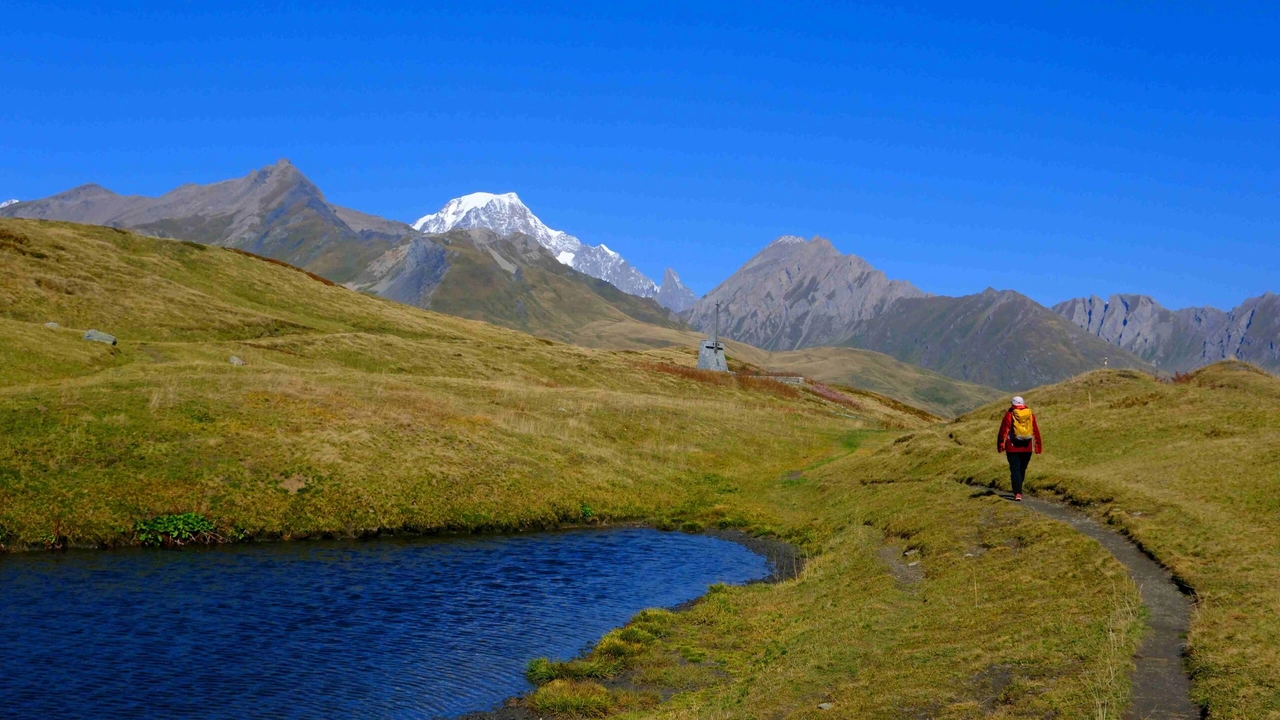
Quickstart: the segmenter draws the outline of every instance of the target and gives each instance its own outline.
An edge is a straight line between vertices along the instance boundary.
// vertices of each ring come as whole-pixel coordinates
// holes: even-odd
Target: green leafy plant
[[[216,534],[216,527],[210,520],[198,513],[189,512],[180,514],[161,515],[135,524],[134,531],[136,540],[143,545],[183,545],[193,542],[209,543],[221,541],[221,537]]]

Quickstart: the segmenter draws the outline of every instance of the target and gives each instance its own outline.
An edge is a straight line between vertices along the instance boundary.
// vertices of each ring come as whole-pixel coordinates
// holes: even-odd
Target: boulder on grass
[[[83,339],[87,341],[102,342],[113,346],[117,344],[117,338],[111,335],[94,329],[90,329],[83,335]]]
[[[243,366],[247,363],[238,357],[233,355],[229,359],[230,364],[237,366]]]
[[[46,322],[43,326],[49,329],[57,329],[60,327],[58,323],[54,322]]]

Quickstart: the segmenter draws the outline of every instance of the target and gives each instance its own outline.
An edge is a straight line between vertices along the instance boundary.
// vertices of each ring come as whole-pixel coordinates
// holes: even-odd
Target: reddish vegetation
[[[709,384],[726,387],[736,387],[743,390],[765,392],[781,397],[790,398],[797,398],[801,395],[796,389],[765,376],[737,375],[727,373],[702,370],[666,363],[645,362],[641,366],[646,369]]]
[[[224,248],[236,253],[297,271],[304,274],[317,281],[330,286],[337,286],[334,282],[325,278],[285,262],[239,249],[235,248]]]
[[[862,405],[856,401],[831,387],[815,381],[809,381],[809,389],[815,394],[829,401],[854,409],[862,410]]]

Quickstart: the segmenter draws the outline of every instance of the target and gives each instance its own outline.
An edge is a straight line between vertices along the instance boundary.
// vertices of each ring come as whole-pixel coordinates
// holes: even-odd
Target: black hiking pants
[[[1033,453],[1029,452],[1006,452],[1009,465],[1012,489],[1015,494],[1021,494],[1023,490],[1023,486],[1027,469]]]

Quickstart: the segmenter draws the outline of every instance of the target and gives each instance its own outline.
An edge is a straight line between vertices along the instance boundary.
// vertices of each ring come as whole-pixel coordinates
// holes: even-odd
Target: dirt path
[[[1135,659],[1136,667],[1132,675],[1132,700],[1123,720],[1195,720],[1201,717],[1200,711],[1189,699],[1189,680],[1183,665],[1183,652],[1191,607],[1191,600],[1180,591],[1169,573],[1121,534],[1103,526],[1084,514],[1052,502],[1029,498],[1020,503],[1030,510],[1066,523],[1079,532],[1097,541],[1128,569],[1140,591],[1141,601],[1149,610],[1148,629]]]

